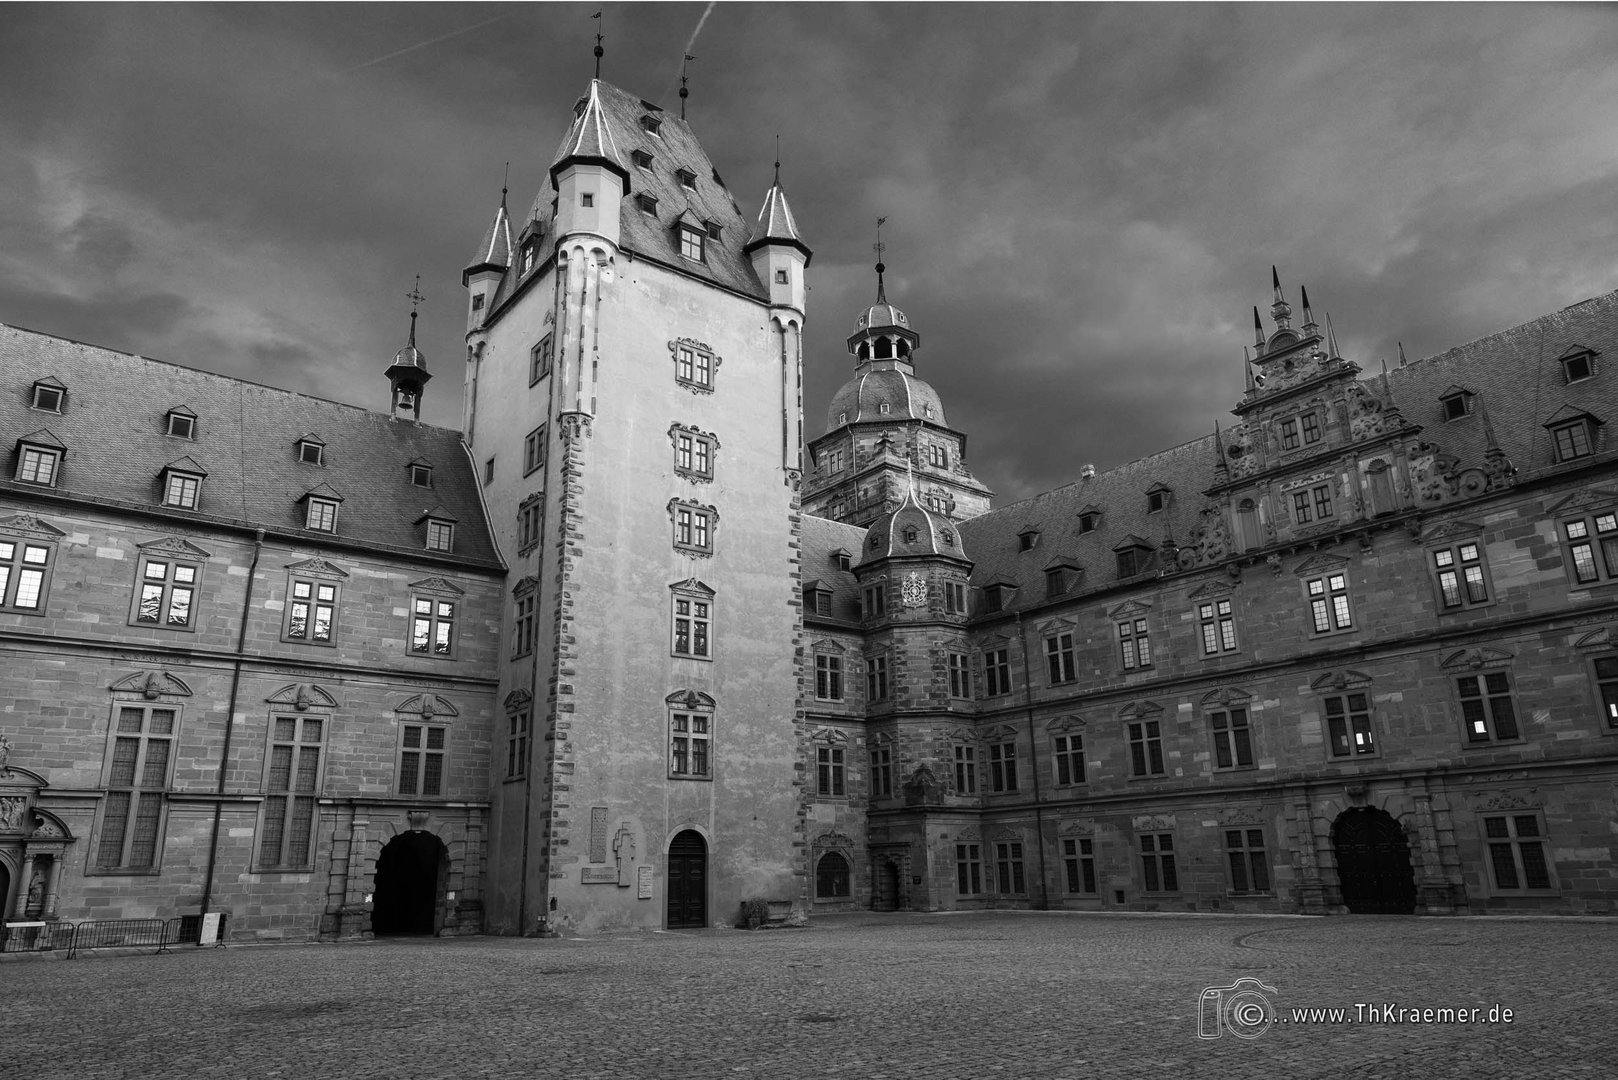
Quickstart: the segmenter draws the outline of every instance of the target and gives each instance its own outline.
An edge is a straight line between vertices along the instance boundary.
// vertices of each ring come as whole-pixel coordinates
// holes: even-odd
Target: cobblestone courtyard
[[[802,930],[619,934],[585,940],[401,939],[343,945],[244,947],[0,964],[0,1039],[8,1076],[21,1078],[504,1077],[976,1078],[981,1077],[1611,1077],[1618,1068],[1618,922],[1610,920],[1219,917],[984,913],[827,917]],[[1251,977],[1274,988],[1275,1023],[1257,1038],[1198,1039],[1201,991]],[[1511,1024],[1356,1023],[1356,1004],[1428,1008],[1499,1005],[1514,1011]],[[1347,1023],[1290,1023],[1292,1009],[1345,1007]]]

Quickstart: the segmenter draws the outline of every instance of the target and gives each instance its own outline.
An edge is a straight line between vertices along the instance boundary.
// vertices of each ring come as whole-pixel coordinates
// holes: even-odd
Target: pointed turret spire
[[[1255,304],[1253,308],[1253,312],[1255,332],[1255,347],[1260,353],[1264,349],[1265,343],[1265,335],[1258,309]]]
[[[1272,278],[1273,292],[1272,315],[1278,330],[1290,330],[1291,309],[1285,300],[1282,291],[1276,266],[1272,265]]]
[[[1222,447],[1222,435],[1219,423],[1216,417],[1214,445],[1216,460],[1216,470],[1222,480],[1228,473],[1227,461]]]
[[[1398,344],[1399,365],[1401,368],[1406,366],[1408,362],[1406,356],[1401,340]]]
[[[463,286],[467,285],[472,275],[487,270],[503,272],[510,266],[514,249],[507,206],[508,188],[503,186],[499,205],[492,222],[477,250],[463,273]]]
[[[1251,367],[1251,361],[1248,347],[1244,345],[1244,361],[1243,365],[1245,384],[1245,390],[1249,393],[1256,391],[1256,385],[1253,373]]]
[[[1328,311],[1326,314],[1327,332],[1327,348],[1329,359],[1340,359],[1340,354],[1330,316]]]
[[[592,82],[586,95],[576,107],[576,118],[553,159],[549,172],[554,187],[561,171],[570,163],[587,163],[605,166],[620,178],[625,196],[630,192],[630,173],[617,146],[601,100],[601,84],[598,78]]]
[[[1303,322],[1300,329],[1307,335],[1318,332],[1318,324],[1315,322],[1307,292],[1306,286],[1300,286]]]

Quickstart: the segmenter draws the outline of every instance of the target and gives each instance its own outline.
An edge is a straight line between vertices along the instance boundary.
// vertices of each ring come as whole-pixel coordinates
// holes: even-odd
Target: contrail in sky
[[[342,74],[348,74],[377,65],[412,52],[492,24],[512,16],[517,11],[508,11],[494,17],[450,32],[426,41],[415,44],[348,69]]]
[[[692,55],[691,50],[707,19],[716,5],[716,0],[709,0],[683,51],[683,55]],[[660,100],[667,100],[677,87],[678,83],[678,76],[676,76]]]

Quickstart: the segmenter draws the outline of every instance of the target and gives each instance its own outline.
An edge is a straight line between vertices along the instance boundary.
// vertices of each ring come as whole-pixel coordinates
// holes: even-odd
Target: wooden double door
[[[707,848],[704,838],[693,830],[685,830],[675,836],[670,844],[667,860],[667,925],[669,929],[700,928],[707,926],[706,883]]]

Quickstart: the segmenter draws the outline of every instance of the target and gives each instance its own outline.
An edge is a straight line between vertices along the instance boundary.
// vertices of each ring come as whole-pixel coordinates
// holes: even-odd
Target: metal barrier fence
[[[136,948],[154,948],[158,954],[171,951],[173,944],[200,944],[203,924],[202,916],[192,915],[166,919],[148,918],[85,921],[77,924],[63,921],[17,921],[0,924],[0,953],[66,951],[69,960],[84,950],[115,947]],[[216,944],[223,944],[227,916],[221,915]]]

